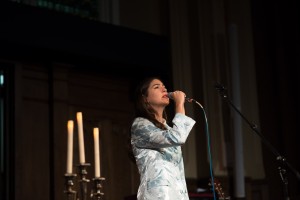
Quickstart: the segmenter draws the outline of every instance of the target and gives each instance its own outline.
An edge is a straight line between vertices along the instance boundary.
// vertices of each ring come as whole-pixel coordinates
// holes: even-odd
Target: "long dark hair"
[[[140,82],[138,86],[136,88],[134,96],[134,108],[135,110],[133,120],[138,117],[142,117],[147,119],[153,123],[156,127],[166,130],[166,128],[164,124],[158,121],[155,117],[156,111],[144,100],[148,95],[148,89],[150,85],[151,82],[155,79],[161,80],[160,78],[154,77],[149,77]],[[128,141],[127,143],[128,155],[131,160],[135,163],[135,158],[133,154],[131,143],[131,127],[130,125]],[[167,114],[165,110],[163,112],[163,117],[166,121],[167,119]]]
[[[145,99],[148,95],[148,89],[150,85],[151,82],[155,79],[161,80],[159,78],[155,77],[150,77],[145,79],[141,82],[140,83],[136,89],[135,94],[135,118],[138,117],[142,117],[147,119],[150,121],[157,127],[165,130],[166,129],[165,125],[158,121],[155,117],[156,112],[145,100]],[[166,121],[167,119],[167,115],[165,109],[163,112],[163,117]]]

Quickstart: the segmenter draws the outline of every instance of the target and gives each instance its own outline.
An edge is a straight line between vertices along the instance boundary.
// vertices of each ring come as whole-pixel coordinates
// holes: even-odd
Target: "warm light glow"
[[[73,120],[69,120],[67,124],[68,133],[68,137],[67,154],[67,174],[72,174],[73,162],[73,134],[74,124]]]
[[[100,156],[99,139],[99,128],[95,128],[93,129],[94,139],[94,152],[95,168],[95,177],[100,177]]]
[[[77,116],[78,135],[79,149],[79,158],[80,164],[84,164],[85,162],[85,156],[84,143],[83,126],[83,119],[82,114],[81,112],[77,112],[76,116]]]

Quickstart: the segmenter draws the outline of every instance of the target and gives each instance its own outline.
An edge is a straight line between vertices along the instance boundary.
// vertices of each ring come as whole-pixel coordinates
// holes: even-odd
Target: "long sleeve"
[[[177,113],[174,118],[172,127],[166,126],[168,130],[162,130],[158,128],[150,121],[144,118],[137,118],[132,125],[131,134],[131,142],[139,171],[140,175],[140,184],[138,194],[137,196],[138,200],[163,200],[167,199],[178,200],[189,200],[185,181],[183,161],[181,149],[181,145],[184,144],[195,122],[194,120],[182,114]]]
[[[131,129],[132,135],[132,144],[139,148],[160,148],[174,146],[178,146],[184,144],[187,138],[190,131],[195,123],[193,119],[179,113],[177,113],[174,118],[172,122],[173,123],[173,127],[166,130],[158,129],[153,123],[146,119],[142,118],[137,118],[134,122]]]

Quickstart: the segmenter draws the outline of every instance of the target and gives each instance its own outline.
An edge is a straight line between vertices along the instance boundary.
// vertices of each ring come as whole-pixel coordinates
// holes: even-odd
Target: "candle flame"
[[[68,124],[67,125],[68,129],[73,129],[74,125],[74,124],[73,120],[68,120]]]
[[[82,121],[82,112],[77,112],[76,115],[78,120],[81,121]]]

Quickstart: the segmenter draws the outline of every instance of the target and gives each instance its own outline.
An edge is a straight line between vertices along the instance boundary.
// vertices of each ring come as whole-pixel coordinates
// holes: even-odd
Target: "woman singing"
[[[189,200],[185,178],[184,167],[181,146],[185,143],[190,132],[195,123],[193,119],[185,115],[185,94],[181,91],[175,91],[171,93],[175,108],[175,115],[172,121],[172,127],[165,122],[167,118],[165,109],[169,104],[170,99],[168,95],[167,90],[161,80],[157,78],[148,78],[143,81],[136,90],[135,117],[131,127],[131,143],[132,149],[140,175],[140,183],[137,196],[138,200]]]

